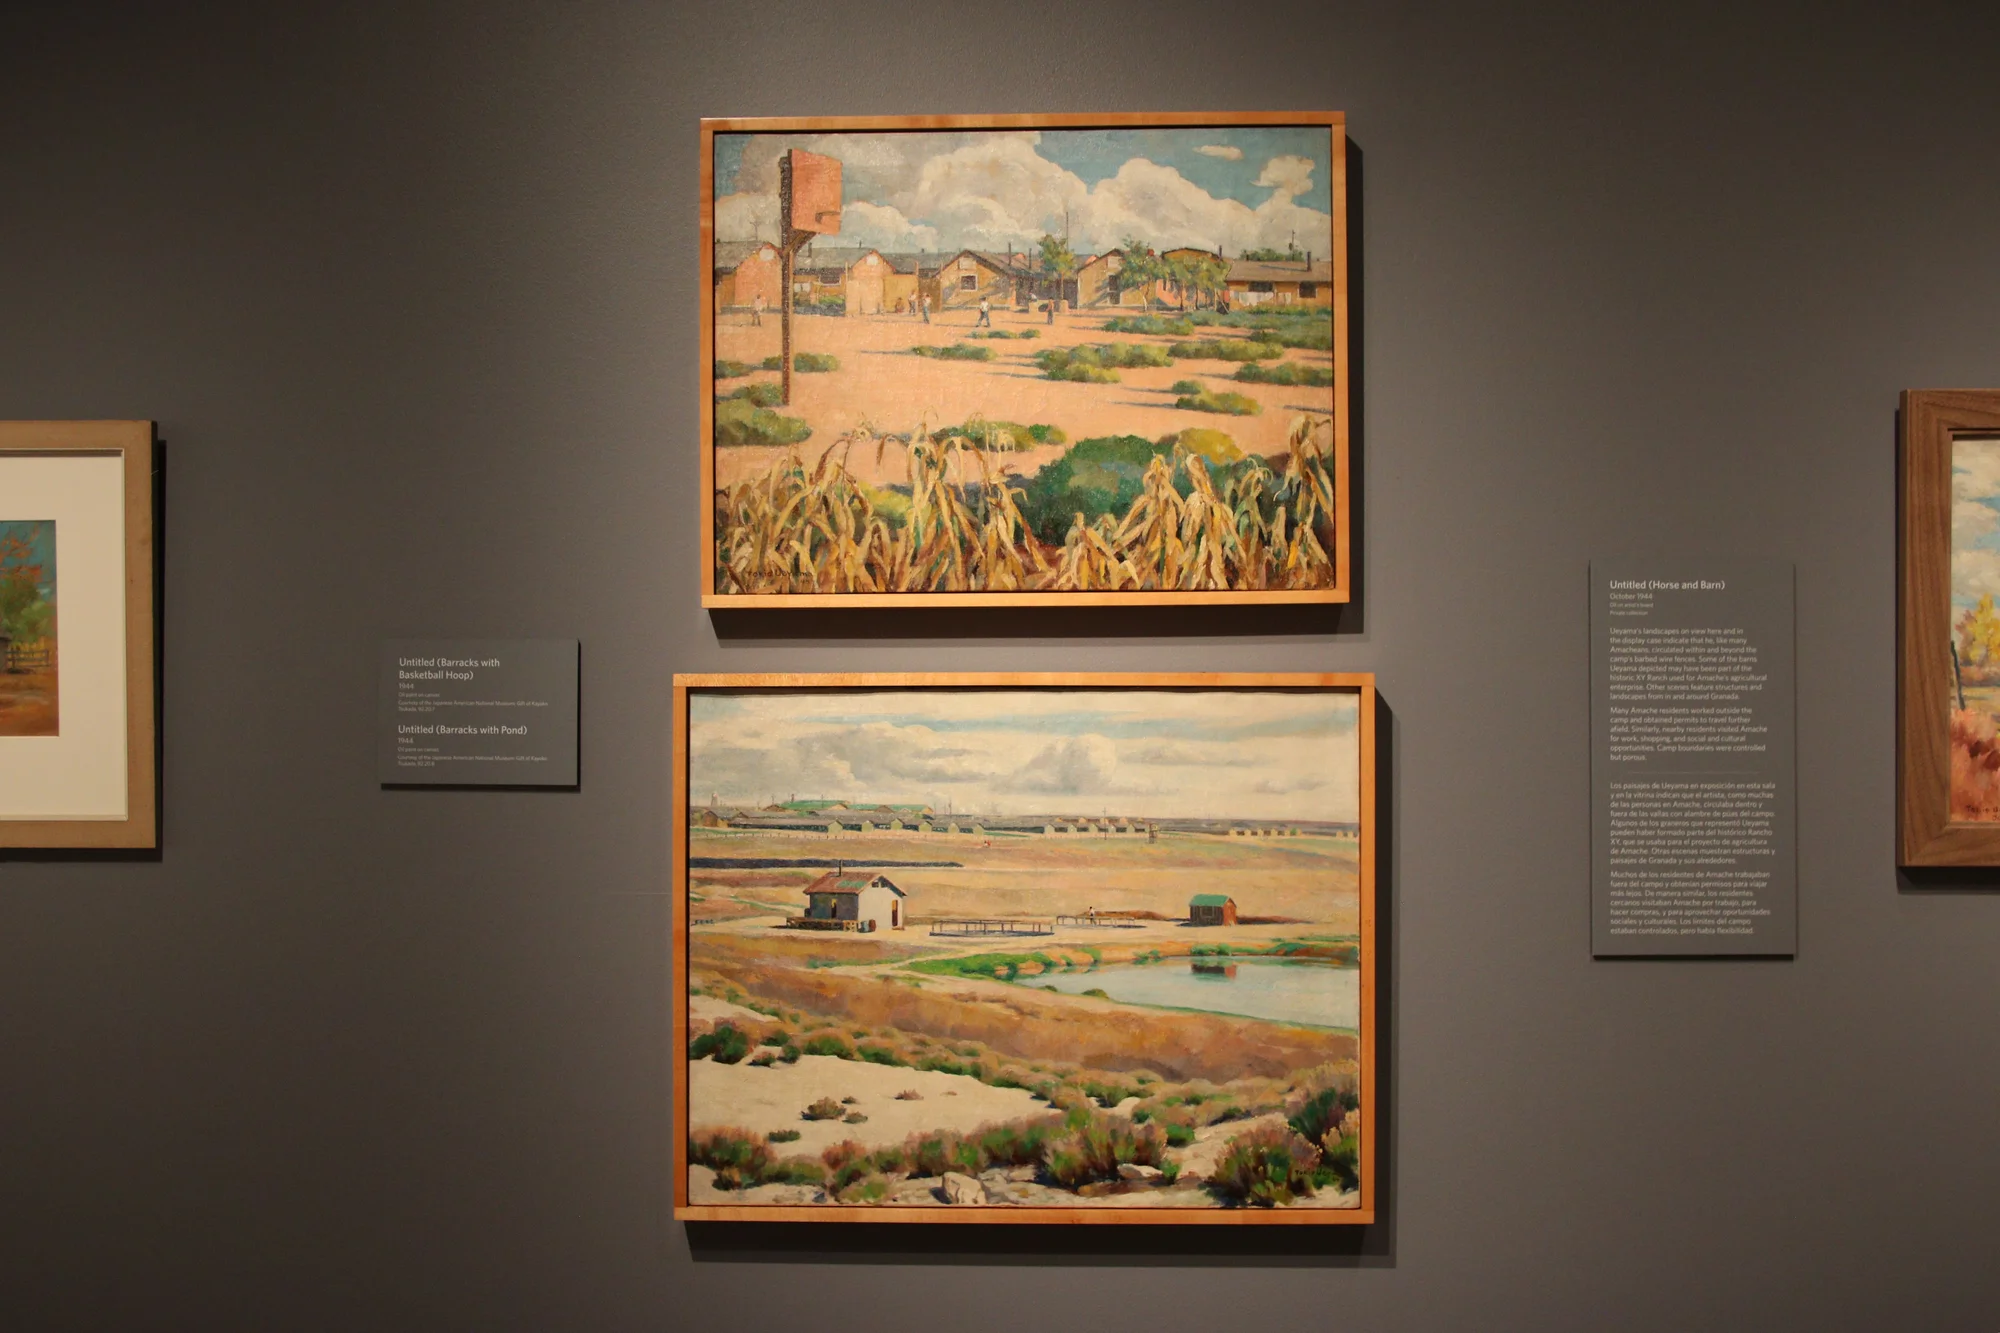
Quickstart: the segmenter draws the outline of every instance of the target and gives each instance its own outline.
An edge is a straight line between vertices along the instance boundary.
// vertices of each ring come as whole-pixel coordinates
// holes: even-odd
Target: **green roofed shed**
[[[1197,894],[1190,899],[1190,924],[1199,926],[1214,925],[1235,925],[1238,919],[1237,906],[1232,898],[1218,894]]]

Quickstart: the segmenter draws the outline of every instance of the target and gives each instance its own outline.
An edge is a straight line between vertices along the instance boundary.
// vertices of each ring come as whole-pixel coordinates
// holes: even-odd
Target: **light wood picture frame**
[[[155,638],[154,427],[145,421],[0,421],[0,849],[148,850],[158,846]]]
[[[705,119],[700,126],[701,261],[709,297],[701,319],[702,598],[708,608],[1344,603],[1352,589],[1346,119],[1333,111]]]
[[[684,1221],[1224,1224],[1369,1224],[1377,1210],[1375,685],[1367,674],[932,673],[675,676],[673,867],[674,1211]]]
[[[1903,393],[1899,417],[1898,860],[1904,866],[2000,866],[2000,646],[2000,615],[1994,601],[2000,590],[2000,390],[1910,390]]]

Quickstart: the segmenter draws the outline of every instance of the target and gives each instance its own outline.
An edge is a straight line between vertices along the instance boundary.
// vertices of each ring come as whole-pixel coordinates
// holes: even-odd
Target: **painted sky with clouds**
[[[1128,129],[717,135],[715,141],[716,238],[723,240],[777,239],[778,158],[792,147],[839,157],[843,164],[843,230],[826,243],[897,251],[991,249],[1031,246],[1043,233],[1068,234],[1077,253],[1100,253],[1132,234],[1161,250],[1187,244],[1234,255],[1253,247],[1297,247],[1324,257],[1332,248],[1330,155],[1335,145],[1327,127],[1265,127],[1230,129]]]
[[[865,803],[925,803],[975,815],[1048,814],[1354,821],[1359,811],[1358,697],[1349,693],[1016,690],[982,691],[930,690],[760,694],[695,693],[690,700],[690,791],[693,802],[758,807],[773,800],[825,798]]]
[[[2000,439],[1958,440],[1953,446],[1952,575],[1952,599],[1954,607],[1961,610],[1972,606],[1982,595],[1993,595],[2000,601]]]

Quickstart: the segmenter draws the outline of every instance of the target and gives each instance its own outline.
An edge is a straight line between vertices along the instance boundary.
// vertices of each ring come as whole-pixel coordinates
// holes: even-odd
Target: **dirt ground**
[[[1173,834],[1161,840],[997,836],[984,846],[968,836],[909,832],[863,835],[690,829],[690,851],[696,856],[842,859],[852,865],[928,860],[959,861],[959,867],[890,866],[883,871],[907,892],[913,920],[951,915],[1046,916],[1096,909],[1153,911],[1173,919],[1150,928],[1150,933],[1189,934],[1179,923],[1193,893],[1229,893],[1246,916],[1284,916],[1298,922],[1349,933],[1358,927],[1358,847],[1352,840],[1317,837],[1248,840]],[[795,870],[792,890],[764,887],[743,891],[740,914],[720,908],[731,892],[724,873],[696,867],[690,877],[694,888],[711,896],[692,914],[704,917],[741,915],[754,922],[760,905],[788,902],[820,871]],[[1137,938],[1148,932],[1100,931],[1096,935]]]
[[[0,736],[52,736],[58,734],[59,704],[57,676],[52,672],[36,672],[21,674],[0,672]]]
[[[1154,439],[1194,426],[1226,431],[1247,454],[1282,454],[1294,419],[1304,413],[1330,415],[1333,389],[1236,382],[1237,362],[1182,360],[1167,367],[1119,370],[1120,383],[1097,384],[1051,381],[1033,364],[1034,353],[1047,347],[1106,342],[1145,342],[1165,345],[1175,338],[1104,333],[1103,323],[1114,311],[1061,314],[1051,326],[1044,316],[994,310],[994,327],[1004,331],[1037,330],[1033,341],[995,340],[972,343],[992,350],[992,361],[946,361],[910,355],[914,344],[950,345],[974,330],[975,310],[934,312],[929,325],[910,315],[842,316],[802,315],[795,318],[795,350],[835,354],[842,364],[838,372],[795,374],[793,402],[784,412],[805,419],[815,432],[798,450],[810,462],[864,422],[883,434],[962,424],[976,415],[1028,425],[1053,424],[1072,440],[1128,433]],[[780,352],[779,320],[767,313],[760,328],[746,314],[717,317],[716,356],[755,364]],[[1177,409],[1168,387],[1182,378],[1247,396],[1264,404],[1261,415],[1237,416]],[[780,447],[734,447],[716,450],[716,484],[722,487],[766,470],[788,452]],[[905,450],[893,443],[881,451],[856,449],[848,457],[849,471],[874,484],[901,484],[908,480]],[[1028,477],[1064,452],[1062,445],[1005,454],[1003,468]],[[1284,359],[1330,366],[1330,353],[1292,349]],[[778,378],[774,371],[717,382],[718,391]],[[1225,330],[1198,330],[1194,337],[1219,336]]]
[[[968,1076],[879,1065],[824,1056],[801,1056],[796,1063],[755,1067],[746,1062],[720,1065],[709,1059],[688,1061],[691,1126],[737,1125],[761,1134],[784,1129],[798,1129],[801,1139],[778,1147],[784,1155],[817,1155],[825,1148],[850,1139],[871,1149],[899,1144],[911,1134],[944,1130],[969,1131],[984,1124],[1047,1115],[1050,1109],[1022,1089],[994,1088]],[[819,1098],[839,1099],[855,1097],[848,1110],[867,1116],[865,1123],[850,1124],[838,1119],[811,1121],[801,1119],[802,1110]],[[896,1093],[908,1090],[921,1094],[919,1099],[897,1100]]]

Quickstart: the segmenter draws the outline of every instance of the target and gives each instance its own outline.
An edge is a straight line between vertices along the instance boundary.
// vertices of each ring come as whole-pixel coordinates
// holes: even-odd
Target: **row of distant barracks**
[[[812,245],[795,257],[793,282],[794,308],[850,315],[917,313],[919,300],[928,296],[933,312],[976,307],[983,300],[997,307],[1028,307],[1055,295],[1058,281],[1038,268],[1039,258],[1022,252],[892,253],[869,248],[832,248]],[[1333,290],[1332,263],[1307,253],[1297,260],[1227,260],[1226,297],[1233,307],[1331,305]],[[755,310],[760,296],[765,310],[779,308],[783,286],[781,256],[770,242],[716,242],[714,250],[714,307],[717,313]],[[1061,282],[1061,298],[1070,308],[1144,307],[1149,297],[1145,284],[1122,284],[1123,252],[1115,249],[1103,254],[1080,256],[1076,275]],[[1184,296],[1170,280],[1152,283],[1151,300],[1157,305],[1182,305]],[[1165,252],[1165,258],[1222,257],[1206,250],[1183,248]]]

